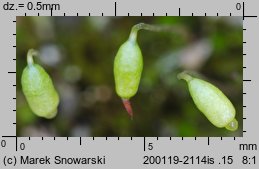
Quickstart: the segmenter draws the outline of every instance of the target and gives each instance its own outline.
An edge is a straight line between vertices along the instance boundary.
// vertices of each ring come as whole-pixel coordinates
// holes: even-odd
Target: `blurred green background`
[[[106,17],[69,17],[17,17],[17,37],[16,41],[17,51],[17,136],[173,136],[242,136],[243,122],[242,124],[243,87],[242,83],[243,69],[242,47],[243,39],[241,17]],[[138,93],[131,100],[134,112],[134,121],[130,119],[114,89],[113,62],[115,56],[120,45],[127,40],[132,26],[141,22],[160,25],[167,24],[175,27],[175,32],[152,32],[141,30],[138,36],[138,42],[143,54],[144,66]],[[239,129],[234,132],[214,127],[196,107],[189,94],[186,83],[177,79],[175,75],[184,70],[190,70],[217,86],[229,97],[237,111],[236,117],[239,122]],[[61,99],[57,117],[51,120],[40,118],[34,115],[29,108],[21,89],[21,74],[26,65],[26,53],[31,48],[37,49],[40,53],[40,58],[35,58],[35,62],[43,66],[52,78]]]

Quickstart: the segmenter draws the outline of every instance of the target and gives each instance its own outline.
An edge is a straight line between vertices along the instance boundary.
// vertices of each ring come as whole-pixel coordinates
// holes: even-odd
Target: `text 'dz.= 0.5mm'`
[[[56,4],[45,3],[41,2],[35,2],[19,3],[17,4],[9,2],[5,2],[7,3],[4,3],[2,7],[4,11],[5,10],[11,10],[9,11],[16,10],[25,10],[32,11],[30,10],[45,11],[56,11],[61,10],[61,5],[56,3]]]

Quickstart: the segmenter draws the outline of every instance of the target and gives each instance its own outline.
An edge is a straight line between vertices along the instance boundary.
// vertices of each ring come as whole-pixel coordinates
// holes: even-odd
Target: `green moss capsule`
[[[132,108],[131,108],[130,104],[129,99],[135,95],[138,89],[142,72],[143,66],[143,60],[141,51],[136,41],[137,31],[132,31],[130,37],[126,42],[121,45],[115,57],[114,64],[114,70],[115,84],[116,92],[122,99],[125,107],[131,117],[133,116]]]
[[[122,99],[124,106],[131,118],[133,117],[133,113],[129,99],[135,95],[137,93],[139,85],[143,67],[143,62],[142,53],[137,42],[137,35],[139,30],[146,30],[155,32],[159,32],[168,31],[172,32],[176,30],[172,27],[164,25],[163,26],[146,24],[144,23],[140,23],[133,26],[130,33],[129,39],[121,45],[115,57],[114,64],[114,70],[115,84],[116,92]]]
[[[27,56],[27,60],[28,64],[24,70],[23,71],[21,80],[22,88],[23,92],[28,103],[33,112],[37,115],[45,118],[50,119],[55,117],[57,113],[57,109],[59,102],[59,97],[54,87],[51,79],[45,70],[39,65],[34,63],[33,60],[32,56],[37,54],[36,50],[30,49],[28,52]]]
[[[132,41],[128,40],[121,46],[115,58],[114,65],[114,73],[116,89],[117,94],[122,98],[127,99],[128,99],[135,95],[138,89],[139,84],[141,76],[141,74],[143,66],[142,55],[140,49],[138,45],[135,41]]]
[[[195,104],[198,108],[207,118],[211,123],[217,127],[221,128],[224,127],[229,130],[233,131],[237,130],[238,126],[238,123],[235,117],[236,112],[234,107],[230,101],[218,88],[211,84],[203,80],[196,78],[193,77],[184,72],[178,75],[178,79],[183,79],[188,83],[188,87],[192,98]]]

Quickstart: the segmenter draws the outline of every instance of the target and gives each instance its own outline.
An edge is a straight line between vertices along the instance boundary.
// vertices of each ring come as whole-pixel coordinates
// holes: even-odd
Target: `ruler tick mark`
[[[243,7],[242,10],[243,8],[242,13],[243,19],[244,21],[244,17],[245,13],[244,15],[245,9],[245,5],[243,1],[242,5],[243,3]]]
[[[117,15],[117,11],[116,10],[117,6],[117,2],[116,1],[114,7],[115,5],[115,17]]]
[[[250,16],[247,15],[243,17],[249,18],[247,17],[253,18],[257,18],[257,16]]]
[[[15,137],[16,139],[16,152],[18,149],[18,141],[17,137]]]
[[[144,151],[147,151],[145,150],[146,144],[145,146],[146,142],[146,138],[144,136]]]

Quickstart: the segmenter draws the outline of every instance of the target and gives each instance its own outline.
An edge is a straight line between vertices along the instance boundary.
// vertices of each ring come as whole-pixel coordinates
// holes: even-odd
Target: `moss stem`
[[[191,81],[193,78],[193,77],[189,75],[186,71],[183,72],[178,74],[177,77],[177,78],[181,80],[182,79],[186,81],[187,82]]]
[[[144,23],[141,23],[134,25],[131,30],[130,37],[129,35],[129,40],[136,41],[137,38],[137,34],[139,30],[146,30],[156,32],[171,32],[181,34],[185,36],[186,38],[186,34],[187,32],[184,28],[168,25],[153,25]]]
[[[29,65],[33,65],[34,64],[33,57],[34,56],[38,56],[38,51],[34,50],[35,49],[30,49],[27,54],[27,64]]]

